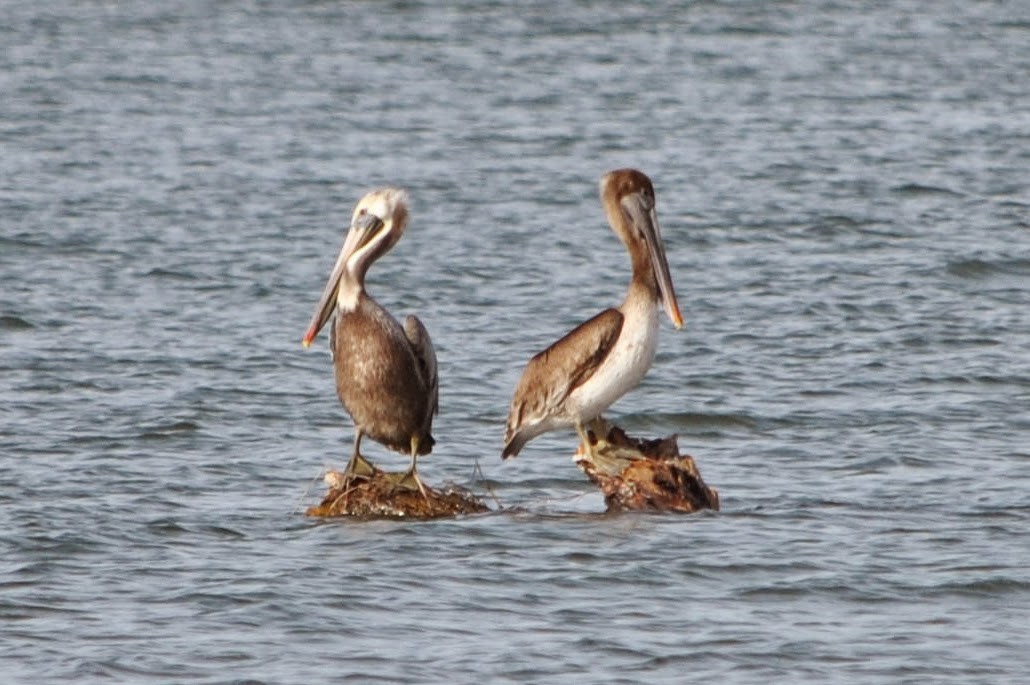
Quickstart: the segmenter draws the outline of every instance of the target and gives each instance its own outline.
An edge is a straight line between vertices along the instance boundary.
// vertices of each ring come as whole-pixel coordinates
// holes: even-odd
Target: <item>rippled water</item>
[[[1016,682],[1030,673],[1030,450],[1030,99],[1030,10],[1025,3],[623,3],[453,4],[329,2],[11,2],[0,30],[0,602],[0,661],[6,682],[690,682]],[[676,434],[722,497],[723,512],[691,516],[611,515],[571,461],[572,434],[544,435],[508,464],[498,458],[506,405],[523,362],[574,324],[622,297],[629,263],[599,210],[595,183],[603,171],[628,164],[646,170],[658,187],[658,210],[687,325],[680,333],[664,322],[658,358],[644,384],[610,413],[635,434]],[[406,186],[415,201],[408,235],[371,273],[371,291],[395,313],[417,312],[431,330],[440,360],[442,392],[436,451],[421,467],[428,483],[459,482],[497,499],[503,512],[435,523],[312,521],[298,513],[321,494],[320,469],[345,462],[352,430],[337,402],[324,340],[306,354],[298,343],[338,247],[352,204],[365,189],[387,183]],[[405,460],[370,445],[370,457],[393,469]]]

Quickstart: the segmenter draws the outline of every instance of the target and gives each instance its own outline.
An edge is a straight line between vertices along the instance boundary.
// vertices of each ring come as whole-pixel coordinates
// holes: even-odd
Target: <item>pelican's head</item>
[[[352,254],[365,250],[373,257],[367,261],[370,263],[394,246],[403,234],[408,219],[408,197],[406,191],[395,188],[385,188],[372,191],[363,196],[356,204],[353,210],[350,229],[341,252]]]
[[[670,274],[655,207],[655,192],[650,179],[637,169],[619,169],[607,173],[600,179],[600,190],[601,200],[613,228],[625,244],[633,259],[634,269],[647,268],[653,277],[663,307],[676,328],[681,328],[683,323]]]
[[[408,196],[403,190],[395,188],[385,188],[369,192],[359,200],[354,209],[349,229],[340,252],[302,342],[306,349],[331,317],[336,307],[353,308],[363,288],[364,276],[370,264],[394,246],[403,234],[408,218]]]

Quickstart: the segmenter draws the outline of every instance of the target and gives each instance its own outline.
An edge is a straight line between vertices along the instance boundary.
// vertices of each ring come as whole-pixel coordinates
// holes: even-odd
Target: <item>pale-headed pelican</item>
[[[410,468],[397,485],[413,482],[422,494],[426,494],[416,469],[416,457],[430,453],[435,442],[431,434],[432,419],[438,410],[438,384],[436,355],[428,333],[417,317],[408,315],[402,325],[365,292],[364,279],[369,266],[396,244],[403,234],[408,217],[407,194],[399,189],[387,188],[369,192],[356,204],[344,243],[302,342],[306,348],[335,313],[335,321],[330,332],[330,349],[334,363],[337,392],[355,427],[353,452],[344,474],[347,479],[370,475],[372,467],[360,453],[361,438],[367,436],[393,450],[410,455]]]

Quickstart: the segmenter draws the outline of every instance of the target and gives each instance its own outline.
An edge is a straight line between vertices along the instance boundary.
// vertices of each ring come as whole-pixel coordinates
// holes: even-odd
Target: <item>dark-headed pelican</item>
[[[417,317],[408,315],[402,325],[365,292],[364,279],[369,266],[396,244],[403,234],[408,216],[407,197],[403,190],[388,188],[369,192],[356,204],[343,246],[302,341],[306,348],[334,314],[336,318],[330,333],[330,349],[334,363],[337,392],[344,407],[353,419],[355,432],[353,452],[344,474],[347,479],[369,474],[372,467],[360,454],[361,438],[367,436],[393,450],[410,455],[410,467],[400,483],[413,482],[422,493],[426,494],[416,470],[416,457],[431,452],[434,442],[431,432],[432,419],[438,408],[438,384],[435,352],[427,331]]]
[[[638,385],[655,358],[658,330],[658,307],[659,301],[677,329],[682,327],[682,318],[675,295],[657,219],[654,188],[648,177],[636,169],[620,169],[605,174],[600,181],[601,202],[612,228],[626,246],[632,261],[632,275],[625,298],[619,307],[607,309],[581,324],[565,336],[530,360],[515,390],[507,422],[502,458],[516,456],[528,440],[553,429],[571,426],[576,428],[585,450],[591,449],[585,428],[621,396]]]

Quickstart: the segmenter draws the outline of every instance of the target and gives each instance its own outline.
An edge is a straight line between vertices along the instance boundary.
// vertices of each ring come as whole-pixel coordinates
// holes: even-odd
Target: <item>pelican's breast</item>
[[[337,390],[341,401],[356,425],[372,438],[395,450],[408,453],[412,436],[428,436],[429,428],[427,418],[432,412],[430,393],[417,366],[417,361],[401,325],[373,301],[364,297],[354,311],[338,311],[334,334],[334,362]]]
[[[595,373],[585,382],[570,394],[567,403],[566,415],[588,421],[599,416],[612,404],[639,384],[652,364],[655,357],[659,325],[657,309],[652,300],[644,301],[634,298],[628,298],[620,309],[624,317],[624,321],[621,332],[612,349]]]

